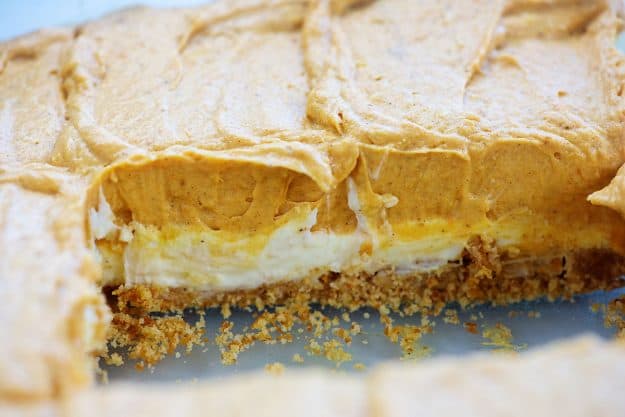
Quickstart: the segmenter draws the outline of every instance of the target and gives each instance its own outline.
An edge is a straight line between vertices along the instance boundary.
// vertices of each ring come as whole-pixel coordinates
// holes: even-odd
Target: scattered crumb
[[[418,343],[414,343],[411,348],[409,352],[404,354],[400,359],[403,360],[419,360],[425,358],[430,357],[433,351],[431,347]]]
[[[366,366],[362,363],[358,362],[353,365],[353,367],[355,370],[362,371],[366,370]]]
[[[278,362],[273,362],[275,363],[267,364],[265,367],[265,371],[271,374],[276,375],[281,375],[284,373],[285,367],[282,363]]]
[[[512,318],[511,319],[518,317],[520,314],[520,312],[515,310],[512,310],[508,312],[508,318]]]
[[[458,311],[454,309],[446,309],[444,313],[443,321],[448,324],[458,325],[460,322],[458,315]]]
[[[308,344],[305,348],[309,354],[310,355],[320,356],[322,353],[322,347],[315,339],[311,339]]]
[[[294,354],[292,358],[292,361],[296,363],[302,363],[304,362],[304,358],[299,354]]]
[[[178,359],[182,356],[181,355],[180,352],[176,352],[175,354],[175,358]]]
[[[608,328],[616,328],[616,338],[621,341],[625,341],[625,296],[622,296],[609,302],[607,306],[604,307],[604,325]]]
[[[236,335],[231,331],[235,323],[228,321],[224,321],[221,325],[215,341],[221,353],[221,361],[223,365],[232,365],[236,363],[239,353],[247,349],[255,342],[246,335],[236,334]]]
[[[186,353],[190,353],[193,347],[203,345],[205,341],[203,337],[205,324],[203,317],[194,325],[188,324],[180,315],[160,317],[145,316],[141,317],[134,317],[125,313],[116,313],[113,318],[109,338],[109,344],[113,349],[128,348],[128,358],[141,360],[135,367],[141,370],[156,363],[161,360],[167,355],[173,354],[180,345],[185,347]],[[119,354],[114,353],[104,360],[113,364],[120,362],[121,358]]]
[[[527,313],[527,317],[533,319],[537,319],[541,317],[541,313],[537,311],[530,311]]]
[[[231,315],[231,311],[230,304],[228,303],[223,303],[221,307],[221,313],[224,319],[226,319],[230,317]]]
[[[266,344],[285,344],[293,341],[293,337],[292,330],[297,318],[296,314],[285,307],[277,307],[274,312],[267,311],[263,311],[258,314],[250,327],[237,333],[233,332],[234,323],[227,320],[223,322],[216,337],[216,343],[220,350],[222,358],[223,365],[233,365],[238,359],[238,355],[258,342]],[[313,317],[313,314],[309,314],[305,317]],[[311,323],[311,330],[314,326]],[[320,318],[319,322],[324,322]],[[325,328],[323,324],[321,328]]]
[[[485,346],[495,347],[497,351],[517,351],[525,349],[527,345],[513,345],[513,336],[511,330],[501,323],[497,323],[494,327],[486,327],[482,333],[482,337],[488,341],[481,343]]]
[[[363,315],[363,316],[365,319],[369,319],[370,318],[370,314],[367,312],[366,311]]]
[[[338,328],[333,330],[333,334],[339,338],[343,340],[343,342],[349,345],[351,344],[352,340],[351,332],[345,329],[341,328]]]
[[[471,322],[466,322],[464,323],[464,327],[466,331],[472,334],[479,334],[478,329],[477,323],[473,321]]]
[[[384,335],[393,343],[398,343],[402,351],[402,359],[416,359],[429,355],[431,348],[418,344],[423,334],[431,333],[433,325],[427,316],[423,316],[421,322],[421,326],[409,325],[394,325],[391,317],[387,315],[381,315],[380,319],[384,327]]]
[[[324,356],[330,361],[334,362],[338,367],[344,362],[348,362],[352,360],[352,355],[344,350],[342,345],[340,341],[334,339],[323,343],[323,348]]]
[[[421,329],[416,326],[402,326],[402,335],[401,339],[400,344],[404,357],[408,357],[413,356],[416,350],[416,343],[421,339],[422,335]]]
[[[124,363],[123,357],[118,353],[114,352],[109,355],[104,357],[106,365],[117,366],[122,366]]]

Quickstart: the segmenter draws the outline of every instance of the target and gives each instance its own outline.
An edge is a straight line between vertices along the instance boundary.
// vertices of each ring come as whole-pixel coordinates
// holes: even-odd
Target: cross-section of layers
[[[330,298],[317,278],[324,277],[349,285],[376,277],[375,289],[427,287],[436,293],[453,285],[456,290],[438,298],[471,301],[510,301],[547,294],[554,296],[615,285],[613,278],[623,270],[624,224],[617,212],[588,203],[587,196],[608,184],[621,164],[623,60],[613,47],[620,23],[615,10],[605,3],[521,4],[424,2],[417,8],[410,1],[392,0],[360,5],[325,2],[254,2],[225,6],[221,3],[194,11],[133,10],[84,26],[69,51],[63,70],[70,117],[81,138],[58,146],[58,160],[73,165],[63,155],[80,153],[104,166],[93,178],[89,193],[89,226],[104,267],[103,285],[173,290],[159,296],[194,304],[234,290],[255,297],[258,288],[278,299],[308,286],[318,299]],[[416,302],[431,303],[422,288]],[[440,280],[435,288],[426,282],[433,275]]]

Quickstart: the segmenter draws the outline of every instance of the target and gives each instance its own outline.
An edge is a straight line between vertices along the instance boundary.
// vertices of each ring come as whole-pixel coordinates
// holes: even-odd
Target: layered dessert
[[[625,262],[623,143],[625,128],[625,59],[614,47],[621,25],[621,3],[604,1],[488,1],[454,2],[394,0],[366,1],[253,0],[215,3],[191,10],[130,9],[72,29],[45,30],[0,45],[0,291],[0,340],[11,341],[0,346],[0,397],[51,398],[90,379],[90,353],[103,345],[109,315],[101,289],[116,299],[115,308],[139,314],[213,305],[272,306],[289,302],[318,303],[353,309],[363,306],[437,310],[449,302],[502,304],[544,296],[555,298],[621,286]],[[52,324],[37,338],[43,322]]]
[[[276,2],[270,13],[254,4],[231,7],[216,4],[193,16],[150,10],[135,10],[84,26],[69,52],[63,86],[70,108],[69,115],[82,140],[58,144],[54,160],[74,167],[76,147],[97,166],[88,191],[88,229],[103,270],[102,285],[115,288],[132,303],[154,310],[217,303],[280,302],[306,291],[312,300],[350,306],[411,303],[430,306],[450,302],[508,302],[545,295],[554,297],[617,285],[624,264],[625,237],[621,215],[587,196],[607,185],[622,162],[623,104],[620,94],[624,79],[614,41],[620,24],[614,8],[603,2],[566,2],[561,4],[429,3],[418,6],[401,0],[352,5],[327,2]]]

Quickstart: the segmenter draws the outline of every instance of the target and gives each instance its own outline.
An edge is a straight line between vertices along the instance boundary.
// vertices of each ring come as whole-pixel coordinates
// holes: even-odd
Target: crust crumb
[[[358,362],[353,365],[353,368],[358,371],[362,371],[366,370],[366,365],[365,365],[362,363]]]
[[[384,327],[384,335],[393,343],[398,343],[402,352],[402,359],[417,359],[429,356],[431,352],[430,348],[419,343],[423,335],[433,332],[433,325],[427,316],[423,316],[422,321],[420,326],[412,325],[394,325],[392,318],[387,315],[381,314],[380,319]]]
[[[443,321],[448,324],[458,325],[460,322],[458,315],[458,311],[454,309],[445,309],[444,314]]]
[[[476,322],[472,321],[473,322],[466,322],[464,323],[464,327],[466,331],[472,334],[479,334],[478,327]]]
[[[122,366],[124,363],[123,357],[118,353],[117,352],[113,352],[108,356],[104,358],[107,365],[116,366]]]
[[[326,359],[334,363],[338,366],[345,362],[350,362],[352,359],[352,355],[344,349],[342,344],[339,340],[333,339],[323,343],[323,353]]]
[[[281,375],[284,373],[285,369],[285,365],[279,362],[273,362],[275,363],[267,364],[265,367],[265,371],[271,374],[276,375]]]
[[[187,354],[197,345],[201,346],[205,342],[203,338],[205,324],[202,317],[195,325],[188,324],[180,315],[173,316],[157,317],[148,316],[136,317],[119,312],[114,315],[109,336],[109,345],[114,349],[121,348],[128,349],[128,358],[141,361],[137,364],[139,369],[153,365],[161,360],[167,355],[174,353],[180,347],[184,347]],[[124,364],[120,354],[114,352],[105,358],[108,364]]]
[[[482,345],[495,348],[495,351],[510,352],[517,352],[526,348],[526,344],[518,345],[513,344],[513,336],[511,330],[506,326],[498,322],[495,326],[485,328],[482,333],[482,337],[488,341],[482,342]]]
[[[616,338],[620,341],[625,342],[625,296],[622,296],[609,302],[605,308],[604,325],[608,328],[616,328]]]

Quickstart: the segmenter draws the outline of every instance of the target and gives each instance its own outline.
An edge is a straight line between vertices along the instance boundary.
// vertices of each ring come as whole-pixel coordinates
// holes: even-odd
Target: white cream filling
[[[135,229],[135,237],[125,249],[123,263],[126,283],[130,285],[137,284],[155,284],[174,287],[187,286],[209,290],[229,290],[241,288],[251,288],[279,281],[301,279],[315,272],[341,271],[349,267],[359,249],[362,239],[357,235],[342,236],[324,232],[310,232],[316,221],[317,211],[313,210],[307,217],[292,221],[274,232],[265,246],[255,257],[245,249],[253,245],[253,238],[245,238],[232,242],[226,242],[219,238],[219,232],[205,232],[193,234],[184,234],[179,237],[159,243],[155,241],[145,245],[143,234],[151,232],[140,226]],[[219,254],[210,249],[219,246]]]
[[[354,183],[348,181],[348,204],[357,216],[358,226],[354,233],[342,234],[311,230],[317,221],[317,209],[290,221],[273,232],[261,250],[251,253],[248,248],[254,247],[255,237],[251,236],[231,241],[222,238],[219,231],[206,231],[181,234],[176,238],[159,239],[159,231],[137,223],[121,227],[115,225],[112,211],[101,195],[99,209],[89,211],[93,238],[113,238],[127,242],[121,258],[105,249],[100,251],[104,273],[104,284],[114,282],[128,285],[149,284],[172,287],[185,287],[215,292],[256,287],[281,281],[292,281],[320,275],[329,271],[351,274],[362,272],[372,273],[392,269],[397,275],[433,271],[460,257],[468,236],[455,236],[451,234],[438,234],[411,241],[389,240],[390,235],[380,236],[372,229],[362,211]],[[361,254],[360,249],[366,243],[372,246],[371,254]],[[389,198],[390,204],[396,203],[396,199]]]
[[[104,195],[103,191],[101,189],[99,193],[98,209],[92,208],[89,211],[89,224],[92,238],[98,240],[113,236],[113,234],[120,228],[114,223],[115,218],[114,214]]]

